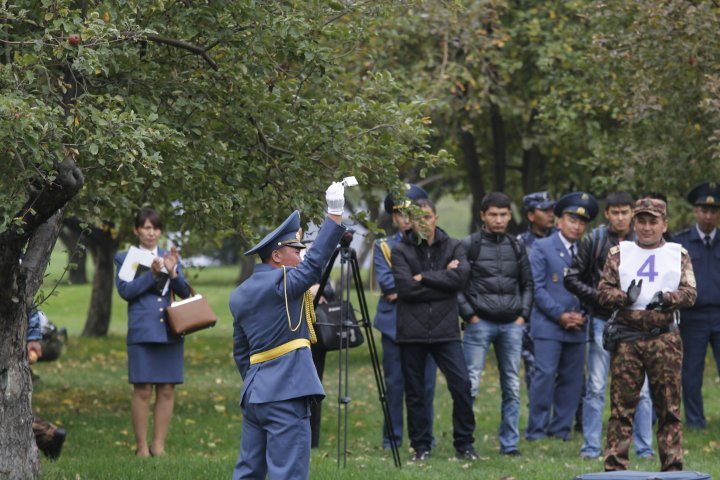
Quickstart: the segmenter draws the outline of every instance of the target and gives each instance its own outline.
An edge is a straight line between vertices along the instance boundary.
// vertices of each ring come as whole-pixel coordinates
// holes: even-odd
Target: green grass
[[[67,427],[69,434],[62,456],[54,463],[42,460],[43,479],[206,479],[229,478],[237,456],[242,420],[238,403],[241,380],[232,360],[232,329],[227,300],[237,274],[236,267],[224,267],[189,272],[194,287],[209,298],[220,320],[216,328],[189,336],[186,341],[185,384],[178,387],[175,412],[167,445],[168,456],[162,458],[138,459],[133,456],[134,442],[129,413],[131,388],[127,382],[125,341],[126,321],[125,302],[116,296],[113,300],[113,317],[109,337],[91,340],[79,337],[86,313],[90,287],[61,285],[43,308],[52,320],[70,331],[69,343],[60,361],[38,364],[35,369],[42,379],[35,389],[33,403],[37,414]],[[490,354],[475,410],[477,423],[475,435],[480,462],[470,463],[453,461],[450,400],[443,378],[439,377],[435,408],[435,434],[439,442],[431,460],[422,465],[410,465],[407,438],[401,450],[403,469],[395,470],[389,452],[380,449],[382,417],[367,347],[363,345],[351,351],[348,450],[347,467],[339,470],[336,463],[337,407],[337,354],[328,354],[324,383],[328,396],[324,403],[321,445],[312,455],[311,478],[358,478],[437,479],[462,478],[501,479],[570,479],[579,473],[603,470],[601,461],[580,461],[581,436],[575,434],[571,441],[520,442],[521,458],[506,458],[498,455],[497,429],[499,425],[500,391],[494,356]],[[719,479],[720,425],[717,413],[720,409],[720,383],[713,364],[709,363],[706,372],[704,396],[710,427],[704,431],[686,431],[684,442],[686,469],[709,472]],[[633,454],[630,468],[652,471],[659,469],[659,461],[636,459]],[[523,388],[521,429],[527,422],[527,394]],[[51,265],[47,286],[60,269],[58,260]],[[372,316],[377,298],[367,292]]]

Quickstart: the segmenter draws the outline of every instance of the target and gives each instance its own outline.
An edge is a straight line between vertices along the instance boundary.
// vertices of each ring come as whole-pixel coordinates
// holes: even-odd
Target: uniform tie
[[[709,235],[705,235],[704,238],[705,247],[708,248],[712,247],[711,246],[711,238]]]
[[[573,260],[575,256],[575,245],[573,244],[571,244],[570,249],[571,260]]]

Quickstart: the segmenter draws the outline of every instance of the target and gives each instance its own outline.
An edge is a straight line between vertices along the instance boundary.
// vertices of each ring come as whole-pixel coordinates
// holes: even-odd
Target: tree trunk
[[[36,230],[30,239],[21,236],[5,242],[0,250],[0,323],[0,377],[0,462],[0,479],[23,479],[35,477],[39,474],[40,465],[32,427],[32,414],[31,407],[32,383],[27,356],[27,314],[35,294],[39,288],[60,229],[64,210],[60,209]],[[27,247],[22,264],[18,261],[27,242]]]
[[[472,194],[470,232],[476,231],[480,221],[480,205],[485,193],[482,172],[479,161],[474,135],[469,131],[464,131],[461,136],[463,156],[468,177],[469,186]]]
[[[523,151],[522,178],[523,192],[526,194],[545,189],[546,184],[545,166],[546,161],[537,146],[533,145],[531,148]]]
[[[546,161],[537,145],[533,144],[530,148],[523,150],[523,159],[521,172],[522,178],[523,193],[526,194],[541,190],[546,187],[546,177],[545,173]],[[532,109],[525,133],[526,137],[531,138],[533,135],[535,121],[539,112],[537,109]]]
[[[68,279],[71,284],[76,285],[82,285],[87,284],[87,274],[86,270],[87,256],[85,245],[84,246],[82,232],[76,230],[71,227],[61,228],[60,239],[67,249],[69,257],[67,261],[76,265],[69,269]]]
[[[236,283],[238,285],[245,281],[253,273],[256,259],[254,255],[250,256],[246,256],[242,255],[239,260],[240,264],[240,269],[239,276]]]
[[[504,192],[505,188],[506,168],[507,164],[506,151],[506,140],[505,135],[504,122],[500,108],[495,102],[491,102],[491,106],[490,110],[493,148],[493,190],[497,192]]]
[[[112,297],[114,281],[114,256],[117,250],[117,246],[110,244],[102,243],[97,245],[93,249],[93,256],[95,269],[93,279],[92,293],[85,325],[82,334],[83,337],[93,337],[106,336],[108,332],[111,317]]]
[[[89,308],[82,334],[85,337],[95,337],[107,335],[111,318],[112,295],[114,282],[114,256],[119,246],[119,240],[116,235],[115,224],[109,221],[105,221],[98,227],[92,227],[86,241],[94,261],[94,267],[93,286]]]

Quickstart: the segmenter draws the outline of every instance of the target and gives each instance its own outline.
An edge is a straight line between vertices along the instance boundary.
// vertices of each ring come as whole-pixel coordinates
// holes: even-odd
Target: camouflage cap
[[[636,201],[633,216],[637,216],[641,213],[648,213],[652,215],[657,217],[661,217],[665,218],[667,215],[667,204],[663,201],[659,199],[649,198],[644,198]]]

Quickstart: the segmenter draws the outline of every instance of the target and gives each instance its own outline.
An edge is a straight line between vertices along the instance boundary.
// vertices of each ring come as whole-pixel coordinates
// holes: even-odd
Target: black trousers
[[[433,343],[400,343],[402,369],[405,388],[408,431],[411,447],[416,450],[431,450],[432,436],[428,419],[428,406],[425,402],[425,366],[428,354],[432,356],[441,372],[445,375],[448,387],[453,403],[453,433],[455,450],[462,451],[473,445],[474,439],[475,421],[472,405],[470,382],[460,340],[451,342]]]
[[[310,418],[311,432],[311,448],[315,448],[319,447],[320,439],[320,430],[322,407],[322,400],[318,398],[310,403],[311,420]],[[320,345],[316,343],[311,346],[312,355],[319,379],[322,383],[323,378],[327,351]]]

